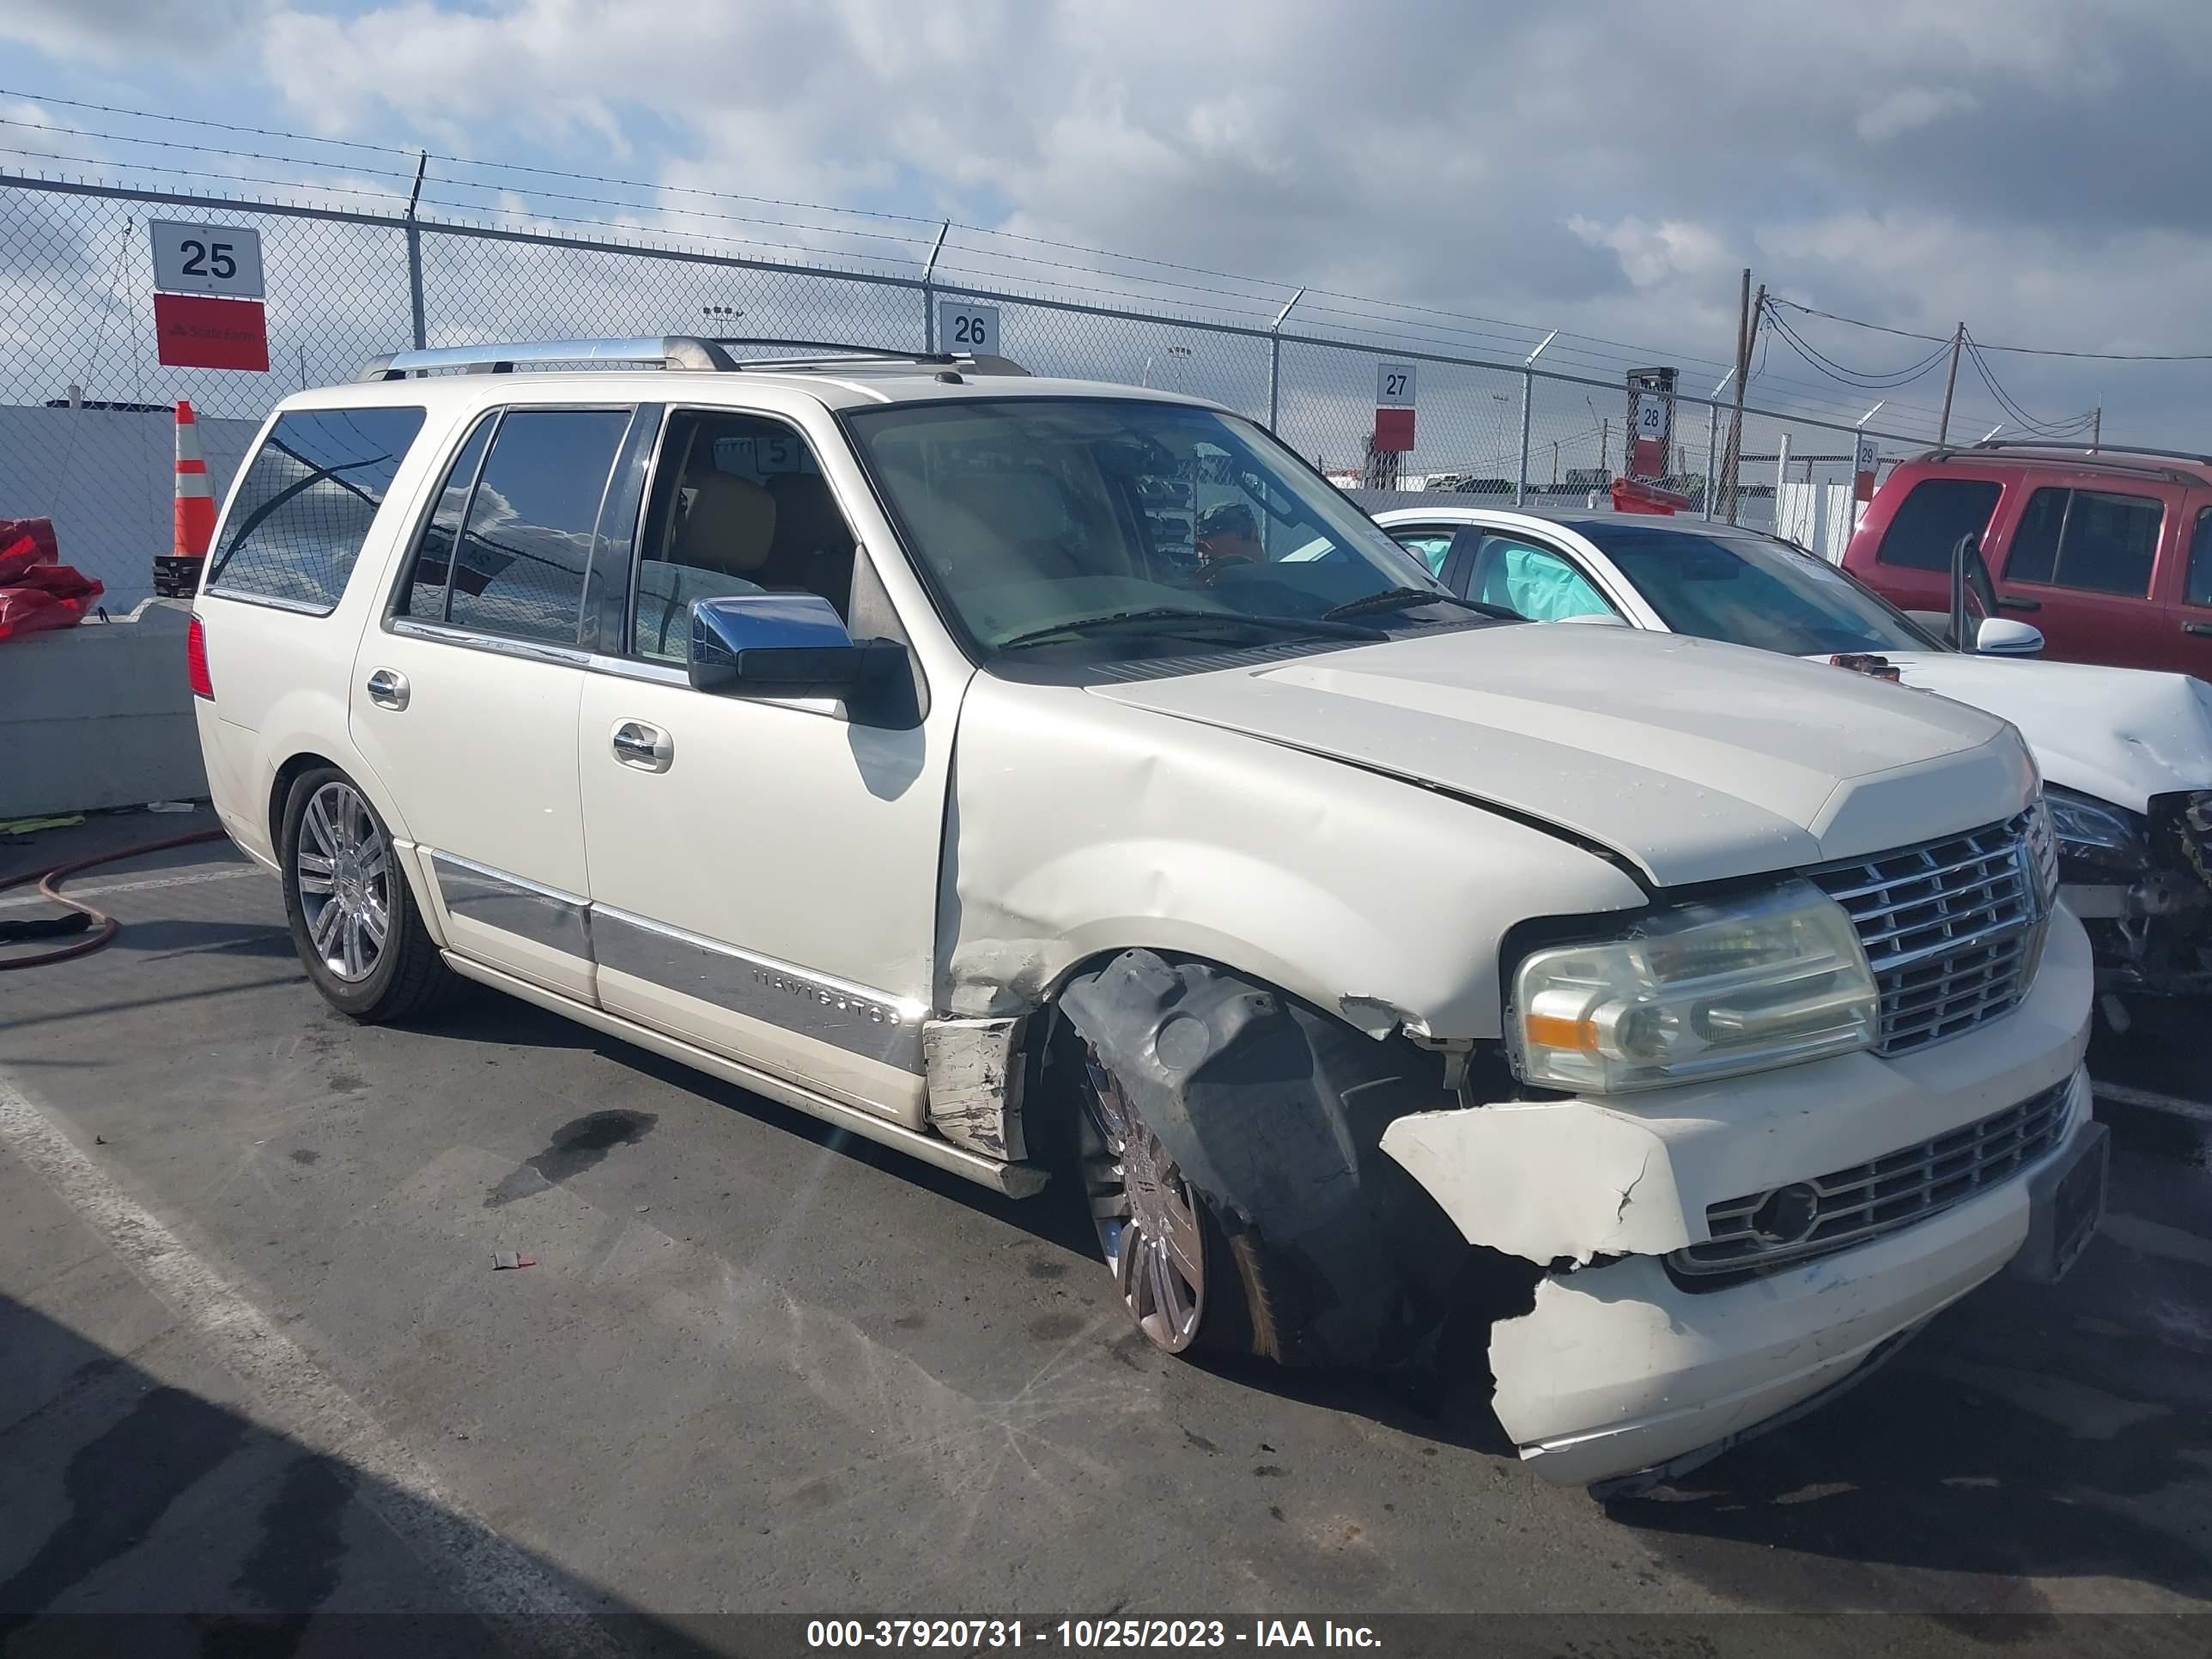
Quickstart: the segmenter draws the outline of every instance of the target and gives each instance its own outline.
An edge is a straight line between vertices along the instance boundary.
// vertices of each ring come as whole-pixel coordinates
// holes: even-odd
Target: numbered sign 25
[[[1000,355],[1000,320],[998,307],[945,300],[939,302],[939,350],[963,354]]]
[[[1385,362],[1378,363],[1376,401],[1378,407],[1392,406],[1410,407],[1416,405],[1417,365],[1413,363]]]
[[[156,221],[149,222],[155,290],[246,298],[264,298],[264,281],[259,234],[253,229],[229,226]]]

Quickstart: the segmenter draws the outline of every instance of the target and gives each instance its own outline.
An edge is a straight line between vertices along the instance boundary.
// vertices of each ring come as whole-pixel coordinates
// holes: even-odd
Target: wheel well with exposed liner
[[[1491,1253],[1469,1245],[1426,1190],[1379,1147],[1382,1130],[1397,1117],[1449,1104],[1443,1056],[1399,1035],[1376,1040],[1334,1014],[1214,962],[1127,948],[1085,961],[1063,979],[1040,1011],[1024,1043],[1028,1106],[1024,1127],[1034,1158],[1058,1159],[1073,1152],[1081,1097],[1070,1062],[1096,1055],[1172,1156],[1183,1177],[1231,1228],[1255,1230],[1298,1287],[1298,1341],[1283,1358],[1307,1363],[1393,1364],[1434,1354],[1457,1313],[1474,1312],[1483,1325],[1524,1296],[1539,1268],[1520,1263],[1502,1285]]]

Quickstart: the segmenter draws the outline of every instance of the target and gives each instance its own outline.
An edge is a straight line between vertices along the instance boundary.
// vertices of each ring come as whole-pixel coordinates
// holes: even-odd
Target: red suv
[[[2094,453],[2024,444],[1996,443],[1936,449],[1898,465],[1873,500],[1844,557],[1844,568],[1902,610],[1948,611],[1953,550],[1962,535],[1977,532],[2004,614],[2042,631],[2048,657],[2063,660],[2185,672],[2212,681],[2212,457],[2102,447]]]

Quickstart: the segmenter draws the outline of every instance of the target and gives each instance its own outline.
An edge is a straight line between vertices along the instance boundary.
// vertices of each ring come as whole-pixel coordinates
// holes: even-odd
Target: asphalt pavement
[[[314,1652],[317,1616],[423,1617],[412,1651],[477,1651],[489,1632],[574,1651],[746,1650],[732,1615],[1612,1615],[1644,1633],[1618,1652],[1724,1651],[1659,1643],[1712,1615],[1881,1612],[1889,1651],[1950,1652],[1968,1639],[2055,1651],[2203,1652],[2212,1552],[2212,1128],[2120,1111],[2108,1220],[2070,1278],[2052,1291],[2003,1281],[1976,1291],[1856,1393],[1648,1497],[1606,1507],[1520,1469],[1471,1398],[1425,1411],[1376,1382],[1169,1361],[1129,1331],[1066,1194],[1011,1202],[496,994],[473,990],[408,1029],[356,1028],[313,994],[294,959],[276,884],[220,842],[101,869],[71,884],[125,922],[115,945],[85,959],[0,976],[0,1649],[58,1651],[117,1614],[181,1614],[200,1651]],[[0,849],[0,875],[204,826],[206,815],[106,817]],[[1848,1620],[1793,1626],[1794,1650],[1842,1652]]]

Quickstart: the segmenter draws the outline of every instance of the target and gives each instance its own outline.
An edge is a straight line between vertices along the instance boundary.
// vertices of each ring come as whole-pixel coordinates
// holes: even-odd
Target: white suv
[[[229,497],[190,635],[199,727],[217,811],[239,845],[277,872],[306,971],[332,1005],[364,1021],[413,1014],[459,973],[1018,1195],[1061,1170],[1084,1183],[1120,1297],[1151,1340],[1313,1361],[1432,1366],[1468,1330],[1485,1339],[1501,1424],[1553,1479],[1648,1484],[1851,1380],[1934,1313],[2013,1261],[2051,1278],[2085,1242],[2101,1202],[2105,1148],[2080,1066],[2092,988],[2082,929],[2053,902],[2053,857],[2034,764],[2011,726],[1964,706],[1773,655],[1693,639],[1539,627],[1457,598],[1253,422],[1186,396],[1036,377],[999,358],[736,359],[725,343],[677,338],[414,351],[279,404]],[[1202,502],[1188,539],[1157,539],[1148,501]]]

